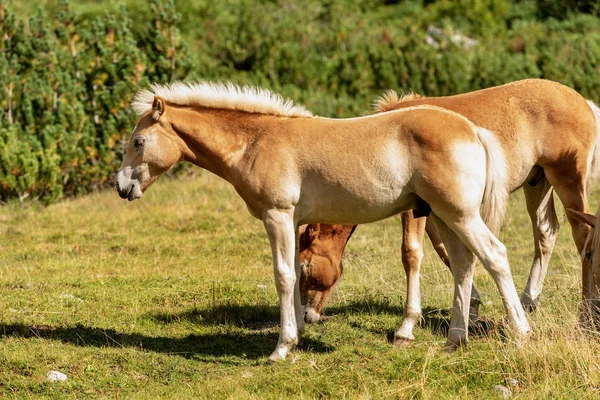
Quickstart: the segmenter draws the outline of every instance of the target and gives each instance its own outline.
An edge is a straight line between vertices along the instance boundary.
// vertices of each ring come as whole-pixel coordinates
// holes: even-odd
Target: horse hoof
[[[282,361],[286,358],[287,354],[276,349],[269,357],[268,360],[269,363],[276,363]]]
[[[452,353],[456,351],[462,345],[447,341],[442,350],[448,353]]]
[[[396,336],[398,337],[394,337],[393,344],[396,347],[406,347],[411,345],[414,341],[414,337],[404,337]]]
[[[535,311],[537,307],[537,301],[532,299],[531,298],[527,296],[523,296],[521,299],[521,303],[524,309],[527,313],[531,313]]]

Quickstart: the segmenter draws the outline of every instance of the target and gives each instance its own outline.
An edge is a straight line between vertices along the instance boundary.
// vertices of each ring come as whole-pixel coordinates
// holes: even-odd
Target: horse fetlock
[[[457,337],[451,338],[450,334],[444,346],[444,351],[449,352],[453,352],[457,350],[458,348],[462,347],[466,347],[468,340],[466,335],[460,336],[462,337]]]
[[[298,337],[296,336],[289,339],[282,343],[282,342],[278,343],[277,347],[269,357],[269,362],[275,362],[283,360],[288,356],[291,351],[295,348],[298,343]]]
[[[448,334],[447,341],[444,347],[444,350],[449,351],[453,351],[457,349],[462,346],[466,346],[468,339],[467,331],[464,329],[454,328],[450,328]]]
[[[418,319],[404,318],[400,327],[396,331],[394,335],[394,339],[393,344],[396,346],[404,346],[410,343],[415,340],[413,333],[413,328]]]
[[[403,320],[404,318],[403,322],[407,320],[409,320],[413,321],[412,325],[414,325],[420,321],[422,316],[422,312],[420,310],[410,309],[407,308],[404,313]]]
[[[526,312],[530,313],[536,310],[538,301],[539,300],[539,296],[534,296],[530,294],[524,293],[523,293],[521,297],[520,301],[523,307]]]
[[[410,337],[400,336],[395,335],[394,337],[393,344],[396,347],[405,347],[411,345],[414,341],[415,339],[413,335],[410,335]]]

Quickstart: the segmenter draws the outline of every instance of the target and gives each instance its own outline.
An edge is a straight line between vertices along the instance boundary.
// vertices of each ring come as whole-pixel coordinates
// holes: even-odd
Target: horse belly
[[[298,215],[301,219],[301,223],[323,223],[360,224],[380,220],[396,214],[401,211],[411,208],[414,204],[414,196],[406,187],[407,182],[394,180],[375,180],[368,179],[358,182],[330,185],[320,185],[311,189],[303,190],[301,200],[297,205]]]

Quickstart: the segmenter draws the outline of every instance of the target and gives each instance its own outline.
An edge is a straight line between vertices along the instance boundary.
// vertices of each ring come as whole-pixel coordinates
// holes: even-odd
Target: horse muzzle
[[[136,179],[132,179],[126,175],[126,173],[122,170],[118,172],[116,180],[116,188],[121,198],[126,199],[130,201],[141,198],[143,193],[142,192],[140,182]]]

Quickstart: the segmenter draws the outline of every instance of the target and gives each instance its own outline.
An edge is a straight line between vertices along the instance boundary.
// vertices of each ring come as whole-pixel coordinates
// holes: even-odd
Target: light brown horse
[[[178,161],[189,161],[229,181],[245,202],[251,215],[263,221],[272,249],[275,281],[280,303],[281,329],[277,346],[269,360],[284,359],[297,343],[304,324],[299,288],[300,267],[298,253],[299,225],[313,223],[359,224],[379,220],[409,209],[431,209],[454,267],[455,289],[448,346],[455,347],[467,341],[468,306],[476,254],[496,282],[514,333],[519,337],[525,336],[530,328],[513,283],[505,248],[485,224],[480,213],[480,205],[486,221],[493,227],[501,221],[508,195],[505,180],[506,162],[494,135],[458,114],[438,107],[420,106],[366,117],[346,119],[319,118],[265,90],[207,83],[192,84],[154,85],[153,90],[139,93],[133,105],[141,117],[131,136],[122,165],[117,174],[116,187],[121,198],[138,199],[155,180]]]
[[[531,79],[492,88],[454,96],[435,98],[426,98],[415,95],[400,98],[392,91],[380,100],[377,111],[382,112],[420,105],[434,105],[455,111],[494,133],[508,162],[507,190],[513,191],[523,186],[528,211],[533,225],[535,255],[530,275],[521,300],[527,310],[534,309],[540,296],[549,261],[558,232],[559,225],[553,204],[552,186],[565,206],[581,212],[589,211],[587,196],[589,183],[598,176],[599,168],[600,109],[569,88],[551,81]],[[344,246],[329,246],[326,241],[332,240],[336,243],[347,243],[354,226],[337,227],[336,233],[340,238],[315,234],[313,241],[318,247],[310,243],[300,252],[305,305],[305,318],[307,322],[317,321],[321,315],[324,303],[332,287],[322,281],[334,284],[341,273],[341,263],[327,263],[322,260],[341,260]],[[412,332],[421,315],[419,280],[420,266],[423,255],[422,245],[425,226],[434,246],[447,265],[447,255],[438,238],[435,227],[425,217],[415,218],[412,212],[402,214],[403,230],[402,260],[407,276],[407,297],[402,325],[395,334],[395,343],[414,339]],[[588,315],[587,301],[593,290],[589,263],[583,263],[581,322],[585,322]],[[590,228],[570,214],[568,218],[572,228],[573,239],[581,252]],[[476,317],[479,301],[477,291],[473,289],[471,305],[472,318]],[[307,228],[307,231],[326,232],[328,227],[321,225]],[[322,249],[328,249],[331,253],[323,254]],[[303,276],[311,276],[310,283]],[[313,262],[317,256],[321,262]]]

